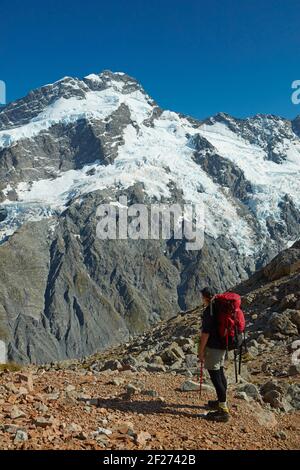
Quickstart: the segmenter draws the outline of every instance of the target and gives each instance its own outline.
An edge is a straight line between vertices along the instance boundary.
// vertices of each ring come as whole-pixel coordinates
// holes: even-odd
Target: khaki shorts
[[[209,370],[219,370],[221,366],[222,368],[224,365],[226,352],[225,350],[217,349],[206,347],[205,352],[205,356],[204,360],[205,368]]]

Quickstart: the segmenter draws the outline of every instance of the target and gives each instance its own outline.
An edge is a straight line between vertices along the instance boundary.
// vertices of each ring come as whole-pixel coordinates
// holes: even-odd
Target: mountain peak
[[[141,111],[147,108],[155,106],[155,102],[144,90],[137,80],[121,72],[112,72],[107,69],[98,74],[91,74],[81,79],[67,76],[55,82],[36,89],[23,98],[10,104],[0,111],[0,147],[7,147],[17,140],[29,137],[59,122],[70,122],[94,116],[98,119],[102,119],[117,109],[123,103],[132,100],[133,108],[138,101],[145,103],[139,107]],[[149,117],[146,111],[144,118]],[[17,130],[22,127],[21,133]]]
[[[130,76],[123,72],[113,72],[109,70],[105,70],[98,74],[93,73],[88,75],[83,78],[83,82],[87,84],[91,91],[100,91],[108,88],[112,88],[121,93],[127,94],[136,91],[140,91],[146,95],[145,91],[139,82],[134,78]]]
[[[237,119],[225,113],[219,113],[205,122],[197,121],[157,107],[136,80],[123,73],[106,71],[81,78],[67,77],[33,91],[26,97],[6,107],[0,114],[0,202],[3,208],[0,224],[0,250],[2,281],[0,285],[0,311],[6,312],[11,331],[15,334],[14,358],[37,360],[83,356],[121,340],[126,340],[132,331],[137,331],[197,301],[202,282],[223,291],[242,280],[286,246],[299,238],[300,208],[299,190],[300,172],[299,168],[300,142],[289,121],[265,117]],[[108,240],[102,242],[96,237],[97,207],[104,203],[113,204],[125,194],[129,202],[149,204],[158,202],[203,207],[205,212],[203,250],[186,253],[183,240],[146,240],[139,244]],[[40,344],[47,345],[45,352],[40,349]]]

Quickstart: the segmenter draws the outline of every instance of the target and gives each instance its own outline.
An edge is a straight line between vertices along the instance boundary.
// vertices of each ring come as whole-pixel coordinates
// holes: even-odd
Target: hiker
[[[204,365],[208,372],[217,394],[217,400],[209,400],[207,406],[216,411],[208,413],[206,419],[222,422],[229,422],[230,416],[227,401],[227,380],[224,371],[224,363],[227,350],[235,349],[239,348],[242,342],[242,338],[241,333],[245,327],[244,315],[240,309],[240,296],[233,293],[228,293],[216,295],[211,288],[206,287],[201,291],[203,302],[206,307],[203,313],[202,322],[202,332],[199,347],[199,358]],[[233,321],[233,329],[229,323]],[[231,320],[233,316],[233,312],[235,321]]]

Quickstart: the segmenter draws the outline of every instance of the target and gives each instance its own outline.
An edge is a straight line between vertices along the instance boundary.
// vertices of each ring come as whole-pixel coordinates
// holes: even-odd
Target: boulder
[[[162,352],[160,356],[164,363],[164,364],[171,365],[176,362],[180,359],[184,359],[185,355],[181,347],[179,346],[174,342],[167,348]]]
[[[164,363],[161,357],[157,355],[153,356],[152,356],[150,360],[150,363],[161,365],[164,365]]]
[[[268,403],[274,408],[279,408],[279,410],[282,406],[282,396],[278,391],[274,390],[271,390],[264,394],[263,398],[264,402]]]
[[[109,385],[113,385],[118,386],[122,385],[124,383],[124,379],[122,378],[116,377],[114,378],[108,382]]]
[[[138,365],[138,361],[137,360],[134,356],[130,355],[129,355],[122,359],[122,365],[125,366],[131,366],[136,367]],[[123,368],[124,370],[124,367]]]
[[[197,356],[198,355],[192,354],[187,354],[185,357],[186,368],[191,369],[198,366],[199,364],[199,360]]]
[[[26,414],[16,406],[12,406],[10,413],[10,418],[14,420],[17,419],[22,418],[26,416]]]
[[[248,343],[248,348],[253,347],[257,349],[259,345],[258,346],[258,342],[254,339],[251,339]]]
[[[284,337],[289,336],[293,336],[298,335],[298,328],[291,320],[289,311],[283,312],[285,313],[272,312],[267,322],[265,334],[271,337],[275,337],[278,333]]]
[[[273,281],[292,274],[296,272],[300,271],[300,249],[295,243],[292,247],[282,252],[273,259],[263,270],[264,275],[268,281]]]
[[[260,408],[252,413],[253,417],[257,420],[258,424],[264,427],[268,428],[272,428],[277,426],[277,421],[273,412]]]
[[[175,371],[177,371],[181,369],[182,367],[182,360],[179,360],[177,361],[170,366],[170,370]]]
[[[49,409],[45,404],[41,403],[35,403],[34,406],[34,408],[38,411],[42,413],[46,413],[50,410]]]
[[[237,391],[234,396],[235,398],[243,400],[249,402],[249,398],[247,394],[244,392]]]
[[[33,378],[32,373],[28,372],[30,373],[19,373],[18,376],[18,380],[25,385],[29,392],[33,392],[34,389],[33,384]]]
[[[15,435],[14,442],[14,444],[25,442],[28,440],[28,436],[27,432],[20,429],[18,429]]]
[[[194,346],[194,342],[190,338],[180,337],[177,340],[176,338],[176,343],[182,348],[183,346],[187,346],[192,347]]]
[[[257,338],[256,339],[257,343],[260,345],[264,344],[267,345],[268,343],[268,341],[263,334],[259,334]]]
[[[122,364],[117,360],[109,360],[104,363],[103,370],[118,370],[122,369]]]
[[[152,436],[147,432],[141,431],[135,437],[136,444],[143,446],[145,446],[147,442],[147,441],[151,440]]]
[[[186,380],[185,383],[184,381],[180,387],[180,390],[185,392],[190,391],[199,391],[200,389],[200,384],[195,382],[191,380]],[[215,389],[211,386],[206,384],[202,384],[202,390],[205,391],[212,391]]]
[[[278,305],[278,307],[279,311],[283,311],[287,309],[290,309],[297,308],[297,305],[298,299],[296,295],[292,293],[292,294],[285,295],[280,301]]]
[[[101,435],[110,436],[112,434],[112,430],[100,427],[95,431],[95,433],[93,434],[97,435]]]
[[[259,399],[260,397],[260,395],[259,390],[257,386],[251,383],[245,383],[245,384],[238,386],[238,387],[237,391],[246,393],[247,396],[254,399]]]
[[[135,395],[141,392],[141,388],[140,388],[137,386],[129,383],[129,384],[126,385],[125,390],[126,395],[131,396]]]
[[[295,351],[299,349],[300,351],[300,340],[295,340],[295,342],[294,340],[290,346],[290,350],[292,351]]]
[[[299,333],[300,331],[300,310],[293,309],[289,309],[284,312],[286,314],[288,314],[293,324],[294,324],[297,326]]]
[[[20,427],[14,424],[4,424],[3,427],[4,432],[6,432],[10,434],[15,434],[20,428]]]
[[[24,396],[28,395],[28,391],[26,387],[22,387],[22,385],[19,389],[18,394],[20,395],[24,395]]]
[[[159,396],[158,392],[154,390],[150,389],[151,390],[144,390],[142,393],[143,395],[152,397],[154,398]]]
[[[291,376],[295,376],[300,374],[300,363],[296,364],[294,364],[290,365],[288,372],[288,375]]]
[[[296,384],[291,384],[288,388],[286,395],[286,399],[288,402],[294,409],[299,410],[300,410],[300,384],[298,384],[294,383]]]
[[[121,434],[126,435],[135,436],[134,427],[133,423],[129,422],[121,422],[116,426],[115,431],[119,432]]]
[[[34,419],[33,424],[37,427],[45,428],[50,427],[53,425],[53,418],[51,417],[36,417],[38,418]]]
[[[278,439],[285,440],[287,440],[287,436],[288,437],[286,433],[283,431],[277,431],[279,432],[275,433],[275,437]]]
[[[67,425],[65,429],[67,432],[74,433],[78,433],[78,435],[81,431],[82,433],[82,427],[79,425],[75,423],[71,423]]]
[[[263,396],[269,392],[272,391],[276,391],[283,395],[284,391],[284,388],[279,384],[277,380],[269,380],[269,381],[262,385],[260,389],[261,395]]]
[[[162,372],[162,373],[166,372],[166,367],[164,365],[158,364],[152,363],[154,364],[149,364],[146,366],[146,370],[150,372]]]
[[[249,354],[253,357],[254,357],[258,356],[259,352],[260,351],[256,348],[258,347],[250,346],[248,348],[248,354]],[[257,344],[256,341],[255,343]]]
[[[4,386],[7,391],[13,394],[18,394],[19,390],[18,389],[13,382],[9,382],[4,385]]]
[[[54,401],[58,400],[60,396],[60,392],[52,392],[54,393],[50,393],[46,395],[46,399],[49,401]]]

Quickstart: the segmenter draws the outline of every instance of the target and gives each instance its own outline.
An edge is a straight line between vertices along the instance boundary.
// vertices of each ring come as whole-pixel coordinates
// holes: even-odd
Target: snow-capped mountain
[[[98,75],[90,75],[81,80],[68,77],[33,91],[26,97],[7,106],[0,111],[0,228],[3,280],[0,290],[0,307],[11,335],[10,356],[23,360],[30,358],[37,361],[53,358],[80,355],[124,338],[161,318],[196,302],[200,285],[210,283],[222,290],[245,278],[282,249],[292,244],[299,236],[300,206],[300,118],[290,121],[276,116],[260,115],[241,120],[221,113],[202,122],[177,113],[163,110],[152,100],[137,81],[124,74],[106,71]],[[96,203],[104,200],[113,201],[121,194],[127,194],[134,201],[147,202],[166,200],[190,203],[204,203],[206,241],[202,251],[187,254],[179,242],[146,241],[132,242],[98,242],[94,232]],[[11,261],[18,251],[31,274],[24,279],[19,257],[14,260],[18,266],[17,275]],[[36,339],[28,338],[28,329]],[[85,287],[82,294],[81,281]],[[32,275],[40,269],[42,273]]]

